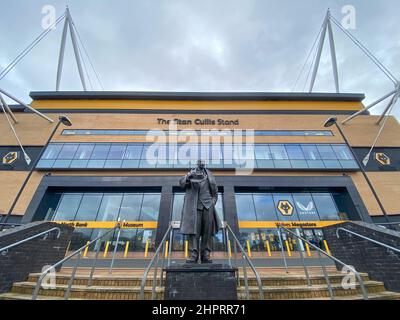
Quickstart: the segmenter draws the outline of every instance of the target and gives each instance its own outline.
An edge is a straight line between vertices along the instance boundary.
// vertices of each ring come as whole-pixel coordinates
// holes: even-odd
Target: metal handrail
[[[145,284],[149,273],[154,263],[156,262],[155,267],[153,278],[152,289],[152,300],[154,300],[155,296],[155,291],[157,278],[158,268],[159,254],[161,249],[165,243],[167,238],[169,234],[173,229],[171,223],[159,244],[149,264],[144,273],[142,278],[140,291],[139,298],[140,300],[144,300],[144,294]],[[163,271],[164,270],[161,270],[161,275]],[[169,245],[172,246],[171,242]],[[159,284],[162,285],[162,283]]]
[[[0,222],[0,226],[5,226],[3,227],[11,226],[15,227],[23,225],[19,223],[4,223]],[[1,231],[3,231],[2,229]]]
[[[57,231],[58,232],[57,236],[57,240],[60,237],[61,231],[59,227],[54,227],[52,228],[34,235],[24,239],[16,242],[10,245],[0,248],[0,253],[7,250],[11,248],[19,245],[26,242],[41,236],[44,235],[48,235],[49,233],[53,231]]]
[[[340,238],[339,233],[340,229],[341,230],[354,235],[371,242],[386,248],[396,252],[399,253],[400,253],[400,249],[387,245],[383,243],[370,238],[357,233],[342,227],[340,227],[336,230],[336,234],[337,238]]]
[[[121,228],[121,223],[118,222],[115,227],[104,233],[80,248],[61,260],[44,270],[39,277],[33,292],[32,296],[32,300],[36,300],[39,293],[40,287],[43,280],[47,273],[66,262],[72,258],[77,255],[77,259],[68,284],[67,291],[65,292],[64,299],[67,300],[69,296],[70,292],[75,276],[80,259],[82,251],[93,243],[98,241],[110,233],[116,230]],[[92,269],[90,277],[88,284],[90,286],[92,276],[93,276],[96,261],[98,256],[98,251],[95,259]]]
[[[225,230],[230,232],[232,236],[235,241],[235,248],[236,250],[236,245],[238,246],[241,252],[242,256],[242,263],[244,258],[244,260],[246,260],[254,274],[255,275],[258,286],[259,292],[259,298],[260,300],[264,300],[264,296],[262,283],[261,278],[254,265],[251,261],[244,249],[240,243],[240,242],[229,225],[225,222],[222,226],[226,229]],[[242,264],[244,276],[246,295],[246,296],[249,301],[249,296],[248,281],[247,276],[246,267]],[[228,235],[226,232],[226,238],[228,241]],[[229,258],[229,254],[228,252],[228,256]]]
[[[348,265],[335,257],[327,253],[318,247],[302,237],[298,235],[292,231],[282,226],[278,226],[278,229],[282,229],[294,236],[298,239],[305,242],[310,246],[316,250],[320,256],[321,253],[330,259],[339,264],[346,267],[348,270],[352,271],[358,280],[360,284],[363,297],[366,300],[368,300],[368,292],[366,288],[363,280],[358,271],[355,270],[352,266]],[[333,292],[329,281],[327,280],[327,282],[328,288],[331,294],[331,298],[333,298]],[[324,265],[321,263],[324,272],[325,278],[328,279]],[[284,259],[286,259],[285,256]]]

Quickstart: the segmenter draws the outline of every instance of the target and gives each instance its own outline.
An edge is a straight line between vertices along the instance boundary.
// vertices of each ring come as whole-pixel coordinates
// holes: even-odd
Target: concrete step
[[[385,291],[375,294],[369,294],[368,300],[400,300],[400,293],[397,293]],[[32,300],[32,294],[26,294],[14,293],[10,292],[11,293],[6,293],[0,294],[0,300]],[[363,300],[363,295],[351,295],[349,296],[341,296],[333,298],[336,300]],[[63,297],[42,296],[38,296],[37,300],[63,300]],[[295,300],[332,300],[328,297],[319,297],[317,298],[308,298],[304,299],[298,298]],[[69,300],[81,300],[83,299],[71,298]]]
[[[98,286],[123,287],[141,286],[142,276],[138,274],[136,275],[95,275],[92,280],[92,286]],[[307,285],[307,281],[304,275],[294,274],[296,275],[287,274],[282,275],[261,276],[261,279],[263,286],[280,286],[303,285]],[[325,276],[321,275],[310,275],[310,280],[312,285],[322,284],[326,284]],[[86,275],[76,275],[73,285],[87,285],[90,277]],[[56,279],[56,284],[67,285],[70,279],[70,274],[57,274]],[[329,279],[331,283],[341,283],[344,275],[340,273],[329,273]],[[30,274],[26,282],[32,282],[36,283],[40,274],[34,273]],[[248,275],[248,284],[251,286],[257,286],[256,278],[252,275]],[[152,286],[153,280],[152,274],[151,273],[146,281],[146,286]],[[240,271],[240,285],[244,285],[244,280],[243,273]],[[367,274],[361,274],[364,281],[368,281],[369,279]],[[160,282],[160,277],[158,277],[156,281]]]
[[[88,287],[85,285],[74,285],[71,289],[70,298],[87,299],[112,300],[135,300],[139,299],[140,290],[140,286],[125,286],[121,287],[113,286],[94,286]],[[329,293],[327,285],[320,284],[310,286],[304,285],[276,286],[263,286],[264,298],[268,300],[283,299],[329,298]],[[40,296],[54,297],[63,297],[67,288],[67,284],[57,284],[55,288],[49,289],[40,288],[39,293]],[[27,295],[32,294],[36,284],[32,282],[18,282],[13,285],[11,293]],[[362,293],[359,285],[354,289],[345,290],[339,282],[332,285],[335,296],[339,297],[344,296],[360,295]],[[369,294],[375,294],[386,291],[382,283],[374,281],[366,281],[365,284]],[[258,299],[258,286],[249,286],[250,299]],[[238,294],[240,299],[245,299],[245,288],[241,285],[238,289]],[[145,299],[151,299],[151,286],[145,286]],[[164,289],[156,286],[156,295],[158,299],[162,299]]]
[[[329,290],[327,285],[318,284],[310,286],[304,285],[279,286],[271,287],[263,287],[264,299],[269,300],[296,299],[305,299],[330,298]],[[357,284],[355,289],[344,289],[340,283],[331,284],[335,297],[348,297],[362,294],[361,287]],[[386,291],[383,283],[369,280],[364,282],[364,283],[369,295],[375,295]],[[259,299],[259,295],[258,286],[249,286],[249,295],[251,300],[255,300]],[[245,291],[245,287],[238,287],[238,293],[239,299],[246,299]]]

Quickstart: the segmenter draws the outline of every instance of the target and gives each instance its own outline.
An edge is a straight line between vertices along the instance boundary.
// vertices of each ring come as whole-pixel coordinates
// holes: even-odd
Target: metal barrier
[[[230,246],[227,244],[231,244],[230,243],[229,235],[230,233],[234,241],[234,248],[235,266],[238,267],[237,258],[237,246],[240,250],[241,254],[241,263],[243,272],[245,288],[246,296],[247,301],[250,299],[248,282],[247,271],[247,266],[245,266],[245,261],[247,262],[254,274],[257,282],[259,293],[259,299],[263,301],[264,297],[262,283],[261,279],[255,267],[251,261],[245,250],[240,243],[240,242],[229,225],[224,221],[223,226],[224,227],[227,246],[228,262],[231,267],[232,265],[230,250]],[[239,282],[239,273],[238,275],[238,284]]]
[[[400,222],[389,222],[385,223],[375,223],[380,226],[391,230],[398,231],[400,232]]]
[[[57,231],[57,239],[60,237],[61,231],[59,227],[54,227],[47,230],[34,235],[24,239],[16,242],[10,245],[0,248],[0,253],[4,251],[8,251],[10,249],[14,247],[22,244],[33,239],[40,237],[44,235],[44,239],[46,239],[49,233],[50,233],[53,231]]]
[[[320,259],[321,265],[325,279],[327,284],[331,299],[334,299],[334,294],[332,286],[330,282],[328,274],[326,270],[325,266],[321,260],[321,252],[325,256],[337,263],[345,267],[352,272],[353,272],[357,279],[360,284],[361,289],[364,300],[368,300],[368,292],[366,288],[363,280],[359,272],[356,271],[353,267],[346,264],[340,260],[324,251],[318,247],[302,237],[298,235],[294,232],[282,226],[278,226],[279,236],[280,238],[281,236],[280,228],[281,229],[295,237],[300,241],[298,242],[306,243],[311,247],[317,251],[319,259]],[[311,283],[306,264],[303,255],[301,248],[299,250],[304,269],[307,280],[309,286],[311,286]],[[287,266],[285,254],[283,257],[286,269],[287,271]]]
[[[149,264],[144,273],[142,278],[139,299],[143,300],[144,298],[145,285],[151,269],[154,268],[153,275],[151,298],[153,301],[156,297],[156,289],[158,282],[157,278],[158,276],[158,269],[161,269],[159,287],[164,286],[163,275],[164,271],[163,271],[165,260],[167,261],[167,266],[170,266],[170,263],[172,247],[173,232],[176,227],[174,222],[171,222],[167,230],[157,248]],[[223,225],[227,246],[226,244],[229,265],[232,266],[232,261],[231,261],[229,233],[231,234],[234,240],[234,247],[235,265],[238,266],[237,259],[237,248],[239,248],[241,252],[242,269],[244,276],[245,290],[247,299],[249,299],[249,290],[247,272],[247,268],[245,265],[244,261],[246,261],[255,275],[259,291],[259,297],[262,301],[264,298],[261,278],[260,277],[255,267],[229,225],[224,222]],[[161,259],[161,266],[158,265]]]
[[[81,256],[86,248],[92,244],[96,242],[97,248],[95,258],[92,265],[90,275],[87,286],[91,286],[96,264],[100,250],[100,241],[106,236],[118,229],[120,232],[121,225],[122,224],[118,222],[115,227],[97,237],[93,240],[88,243],[61,260],[48,268],[40,274],[32,295],[32,300],[36,300],[39,293],[40,287],[45,277],[49,271],[53,270],[67,261],[76,256],[77,256],[76,260],[68,285],[67,289],[64,295],[64,299],[67,300],[69,297],[72,285],[74,281],[76,273],[80,260]],[[115,256],[114,254],[110,267],[111,271],[113,266]]]
[[[9,229],[20,226],[23,224],[15,223],[0,223],[0,232]]]
[[[144,300],[144,294],[145,286],[149,272],[150,272],[151,268],[154,268],[151,299],[154,300],[156,297],[156,287],[158,272],[160,256],[160,252],[162,259],[160,283],[160,288],[163,284],[163,268],[165,259],[168,258],[168,266],[170,265],[171,251],[172,244],[171,241],[168,243],[170,244],[169,249],[166,245],[164,248],[164,251],[161,250],[166,243],[168,238],[172,240],[173,224],[171,222],[168,228],[156,250],[149,264],[144,273],[142,278],[139,299]],[[169,254],[167,258],[166,254],[169,250]]]
[[[386,248],[395,252],[400,253],[400,249],[398,249],[396,248],[383,243],[370,238],[357,233],[342,227],[339,227],[336,231],[336,235],[339,239],[340,238],[339,233],[339,231],[343,231],[348,233],[359,237],[365,240],[369,241],[378,245]]]

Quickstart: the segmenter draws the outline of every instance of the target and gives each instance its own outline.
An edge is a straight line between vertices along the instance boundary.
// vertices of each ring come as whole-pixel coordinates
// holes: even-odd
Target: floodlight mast
[[[60,84],[64,59],[65,47],[68,28],[70,35],[76,61],[81,82],[84,91],[87,90],[86,86],[85,77],[83,71],[81,58],[77,42],[77,38],[73,24],[73,20],[67,5],[65,12],[65,19],[64,24],[61,41],[57,71],[56,86],[56,91],[59,91]]]

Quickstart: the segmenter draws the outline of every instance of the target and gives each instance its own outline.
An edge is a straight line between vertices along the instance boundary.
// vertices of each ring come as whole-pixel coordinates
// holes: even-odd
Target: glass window
[[[119,216],[121,221],[125,220],[128,221],[139,221],[139,219],[141,208],[143,196],[143,194],[139,193],[134,193],[132,194],[124,194],[123,200],[121,205],[120,216]]]
[[[58,156],[58,159],[73,159],[75,154],[77,150],[79,145],[77,144],[64,144]]]
[[[332,147],[337,156],[338,159],[341,160],[352,160],[354,159],[351,152],[347,146],[345,145],[333,145]]]
[[[70,194],[66,193],[62,195],[62,196],[57,209],[56,210],[53,220],[58,221],[63,221],[74,220],[83,195],[79,193],[77,194]]]
[[[235,195],[237,210],[238,219],[241,221],[256,221],[256,215],[252,194],[250,193],[248,194],[237,194]]]
[[[104,168],[121,168],[122,164],[122,160],[106,160],[104,166]]]
[[[122,160],[124,156],[127,145],[120,145],[114,144],[112,145],[111,145],[107,158],[107,159],[112,160]]]
[[[172,217],[172,221],[180,221],[181,219],[182,212],[184,200],[185,193],[175,193],[174,195],[173,204]]]
[[[104,194],[101,203],[98,214],[97,220],[100,221],[116,221],[118,217],[119,212],[121,205],[122,198],[122,194]]]
[[[288,159],[288,156],[286,152],[285,147],[284,145],[270,145],[270,149],[272,156],[273,159],[276,160],[284,160]]]
[[[321,157],[316,146],[314,145],[302,145],[301,147],[305,156],[305,159],[310,160],[320,160],[321,158]]]
[[[317,145],[318,150],[322,158],[322,159],[327,160],[335,160],[337,159],[335,153],[330,145]]]
[[[257,219],[259,221],[276,221],[277,219],[273,199],[271,194],[258,193],[254,193],[253,197],[255,208]]]
[[[87,168],[92,168],[90,169],[97,168],[103,168],[105,163],[105,160],[89,160],[88,163]]]
[[[267,160],[272,159],[269,147],[268,145],[255,145],[254,147],[255,151],[255,155],[256,159],[261,160]]]
[[[158,218],[160,202],[160,194],[146,194],[146,192],[143,196],[142,206],[141,211],[140,220],[143,221],[156,221]]]
[[[140,159],[141,157],[143,147],[141,144],[138,144],[134,145],[129,145],[127,146],[125,154],[124,159],[128,159],[128,160],[132,159],[137,160],[135,159]]]
[[[85,159],[89,159],[91,155],[94,148],[94,144],[80,144],[75,154],[74,159],[78,159],[81,160]]]
[[[300,145],[285,145],[286,151],[288,155],[289,159],[294,160],[300,160],[305,159],[305,157],[301,148]]]
[[[263,144],[247,145],[226,143],[222,144],[195,144],[191,143],[185,144],[139,144],[135,143],[125,144],[116,143],[112,144],[102,143],[67,143],[63,144],[51,144],[46,151],[38,164],[38,168],[109,168],[113,169],[124,168],[188,168],[196,165],[196,160],[200,157],[206,160],[211,168],[228,168],[247,167],[287,169],[357,169],[358,165],[347,146],[339,144],[329,145],[299,144]]]
[[[61,150],[63,145],[61,144],[49,144],[49,145],[44,152],[42,158],[40,159],[57,159],[58,155],[59,154]]]
[[[70,165],[72,160],[62,160],[58,159],[60,160],[55,160],[53,166],[55,168],[69,168]]]
[[[217,202],[215,206],[215,210],[217,211],[218,216],[222,222],[223,220],[224,222],[224,218],[223,201],[223,195],[222,193],[218,193],[218,198]]]
[[[94,148],[93,152],[91,156],[91,159],[95,160],[100,159],[98,160],[103,160],[107,159],[107,156],[110,148],[110,144],[96,144]]]
[[[318,213],[313,200],[310,193],[294,193],[293,196],[295,206],[300,220],[305,221],[315,221],[319,220],[319,218]]]
[[[274,193],[273,196],[275,206],[278,218],[281,221],[295,221],[299,220],[297,213],[297,212],[292,195],[289,193]]]
[[[326,193],[313,193],[312,195],[321,220],[327,220],[325,221],[336,220],[340,220],[337,208],[331,195],[332,194]]]
[[[97,214],[100,204],[102,198],[102,194],[101,193],[99,194],[84,194],[77,213],[75,220],[80,221],[95,221],[97,216]]]

